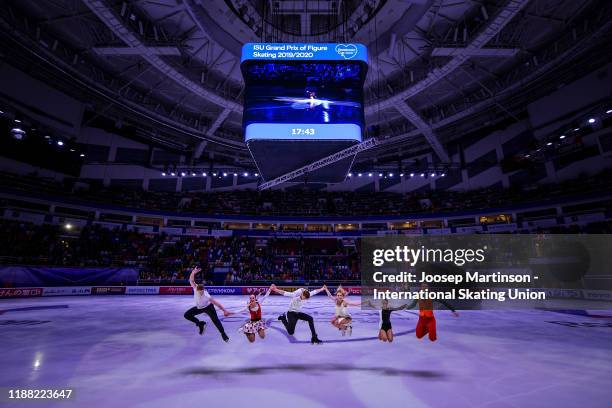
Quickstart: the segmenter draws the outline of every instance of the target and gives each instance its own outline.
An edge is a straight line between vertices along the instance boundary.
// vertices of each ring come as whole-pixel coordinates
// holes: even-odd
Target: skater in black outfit
[[[201,269],[196,266],[193,269],[190,275],[189,281],[194,291],[195,306],[185,312],[184,318],[194,323],[198,327],[200,335],[202,335],[205,329],[206,323],[194,317],[199,314],[206,313],[221,334],[222,337],[225,342],[229,342],[229,338],[225,332],[223,326],[217,315],[214,305],[221,309],[226,317],[230,315],[231,313],[225,309],[223,305],[211,297],[202,284],[195,284],[195,276]]]
[[[298,320],[302,320],[308,322],[311,333],[311,344],[321,344],[322,342],[317,336],[312,316],[309,315],[300,311],[302,306],[303,302],[309,299],[311,295],[315,295],[325,290],[325,287],[320,288],[311,292],[308,289],[300,288],[292,292],[289,292],[279,289],[274,285],[271,286],[272,291],[288,297],[292,297],[288,312],[278,317],[285,327],[289,335],[293,335]]]

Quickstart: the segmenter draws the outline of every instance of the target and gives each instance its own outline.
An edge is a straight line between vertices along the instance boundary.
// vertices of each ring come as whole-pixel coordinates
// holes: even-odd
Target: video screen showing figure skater
[[[244,125],[252,123],[351,123],[362,126],[364,122],[363,113],[363,96],[360,79],[365,72],[358,63],[309,63],[291,64],[279,62],[275,63],[255,63],[248,67],[245,79],[248,85],[245,92]]]

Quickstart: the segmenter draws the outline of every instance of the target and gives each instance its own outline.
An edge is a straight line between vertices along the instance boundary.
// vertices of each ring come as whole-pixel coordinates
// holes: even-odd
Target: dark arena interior
[[[89,407],[487,407],[610,407],[612,403],[612,84],[612,0],[2,0],[0,12],[0,406]]]

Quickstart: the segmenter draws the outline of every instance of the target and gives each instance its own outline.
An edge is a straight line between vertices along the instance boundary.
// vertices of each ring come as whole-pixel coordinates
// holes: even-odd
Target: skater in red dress
[[[406,308],[414,308],[418,303],[419,311],[419,317],[416,328],[416,337],[420,339],[427,335],[428,335],[430,341],[437,341],[436,322],[433,310],[433,300],[422,299],[413,302]],[[440,300],[435,301],[443,305],[452,312],[455,317],[460,316],[451,305],[444,301]],[[421,290],[428,290],[428,284],[423,283],[421,286]]]

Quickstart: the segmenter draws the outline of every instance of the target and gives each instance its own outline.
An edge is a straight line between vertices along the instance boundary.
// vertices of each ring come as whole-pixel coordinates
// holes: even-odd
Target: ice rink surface
[[[183,318],[183,312],[194,304],[192,296],[109,296],[105,297],[67,297],[0,300],[1,361],[0,384],[2,406],[87,407],[276,407],[467,407],[609,407],[612,400],[612,319],[609,312],[600,312],[598,317],[549,311],[464,311],[456,318],[447,310],[436,311],[439,341],[417,340],[414,333],[417,317],[416,311],[393,312],[392,320],[396,337],[392,345],[378,341],[378,312],[353,308],[354,328],[352,337],[344,337],[329,324],[334,308],[328,298],[316,297],[308,301],[304,311],[314,316],[319,337],[327,343],[319,346],[309,344],[310,336],[306,322],[298,322],[295,337],[287,336],[276,317],[287,308],[288,298],[273,295],[262,308],[268,326],[266,339],[250,344],[237,330],[247,316],[243,314],[222,319],[231,341],[225,344],[205,314],[198,316],[209,323],[204,336],[198,335],[196,327]],[[39,405],[7,400],[8,388],[28,389],[69,388],[74,390],[72,401],[42,401]],[[234,311],[245,304],[247,296],[218,296],[218,300]]]

